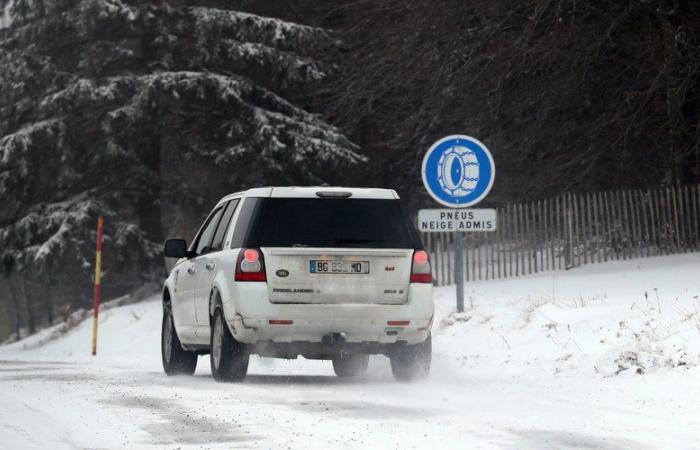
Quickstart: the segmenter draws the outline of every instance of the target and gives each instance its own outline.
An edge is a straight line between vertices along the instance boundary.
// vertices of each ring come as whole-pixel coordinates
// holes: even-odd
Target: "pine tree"
[[[40,2],[3,1],[0,10],[12,14],[0,34],[0,188],[0,247],[4,263],[0,286],[0,299],[24,326],[50,321],[65,304],[71,309],[89,306],[96,216],[105,215],[105,297],[126,293],[163,275],[162,240],[169,235],[188,237],[222,194],[264,184],[319,184],[343,181],[366,161],[347,138],[317,117],[283,99],[286,93],[296,92],[325,76],[322,67],[305,52],[332,43],[324,30],[233,11],[158,2],[99,0]]]

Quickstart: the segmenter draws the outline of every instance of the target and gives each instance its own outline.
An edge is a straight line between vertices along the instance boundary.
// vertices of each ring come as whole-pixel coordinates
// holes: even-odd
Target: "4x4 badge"
[[[385,271],[393,271],[395,270],[395,266],[391,266],[387,265],[386,267],[385,265]]]
[[[276,275],[279,277],[286,277],[290,274],[289,273],[288,271],[284,269],[281,269],[276,271]]]

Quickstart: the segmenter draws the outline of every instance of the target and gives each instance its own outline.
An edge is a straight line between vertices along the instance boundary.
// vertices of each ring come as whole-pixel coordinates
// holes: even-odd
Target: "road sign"
[[[497,223],[496,209],[421,209],[418,215],[418,226],[421,232],[456,232],[479,231],[496,231]]]
[[[451,135],[439,140],[432,145],[424,156],[421,170],[423,182],[428,192],[438,203],[451,208],[465,208],[476,204],[486,197],[493,185],[495,174],[495,167],[492,155],[483,143],[472,137],[464,135]]]
[[[419,210],[419,227],[421,231],[434,232],[456,232],[454,271],[456,284],[457,310],[462,313],[464,309],[464,287],[463,283],[464,251],[464,235],[461,231],[496,231],[496,212],[492,209],[469,210],[457,209],[470,207],[478,203],[487,196],[493,185],[495,177],[495,167],[492,155],[484,144],[472,137],[464,135],[451,135],[437,141],[429,149],[423,159],[421,171],[423,183],[431,197],[439,203],[452,209]]]

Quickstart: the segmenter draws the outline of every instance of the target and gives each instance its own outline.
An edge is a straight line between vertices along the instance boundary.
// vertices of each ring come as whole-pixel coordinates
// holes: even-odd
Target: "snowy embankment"
[[[17,343],[0,347],[0,410],[7,419],[0,427],[0,442],[12,444],[12,448],[137,447],[143,448],[182,447],[338,448],[469,448],[695,448],[700,441],[700,328],[700,254],[691,254],[593,265],[570,271],[551,272],[515,279],[469,283],[466,288],[466,313],[454,314],[454,287],[436,289],[433,373],[428,381],[414,384],[393,383],[385,357],[374,357],[369,377],[360,383],[333,378],[330,363],[321,361],[254,359],[245,384],[223,385],[210,380],[207,357],[201,358],[195,378],[168,378],[161,372],[159,346],[161,312],[158,298],[108,310],[101,315],[98,357],[90,357],[91,318],[53,339],[46,339],[58,330],[48,330]],[[86,428],[88,418],[96,427]]]
[[[465,291],[465,305],[474,307],[461,314],[453,313],[454,287],[437,289],[436,307],[439,312],[435,332],[444,343],[451,342],[455,356],[469,372],[499,369],[515,375],[531,372],[583,376],[608,376],[649,373],[658,370],[696,366],[700,361],[700,254],[643,259],[588,266],[567,272],[551,272],[503,281],[489,281],[467,284]]]

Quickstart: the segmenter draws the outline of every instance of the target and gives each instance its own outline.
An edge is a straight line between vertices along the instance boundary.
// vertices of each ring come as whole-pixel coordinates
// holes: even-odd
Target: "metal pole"
[[[457,312],[464,312],[464,282],[463,275],[464,253],[464,234],[458,231],[455,242],[455,252],[454,277],[456,284],[456,296]]]
[[[104,218],[101,215],[98,219],[96,252],[95,273],[93,300],[93,324],[92,347],[92,355],[96,355],[97,347],[97,338],[99,314],[100,298],[101,259],[102,253],[103,226],[104,222]]]

